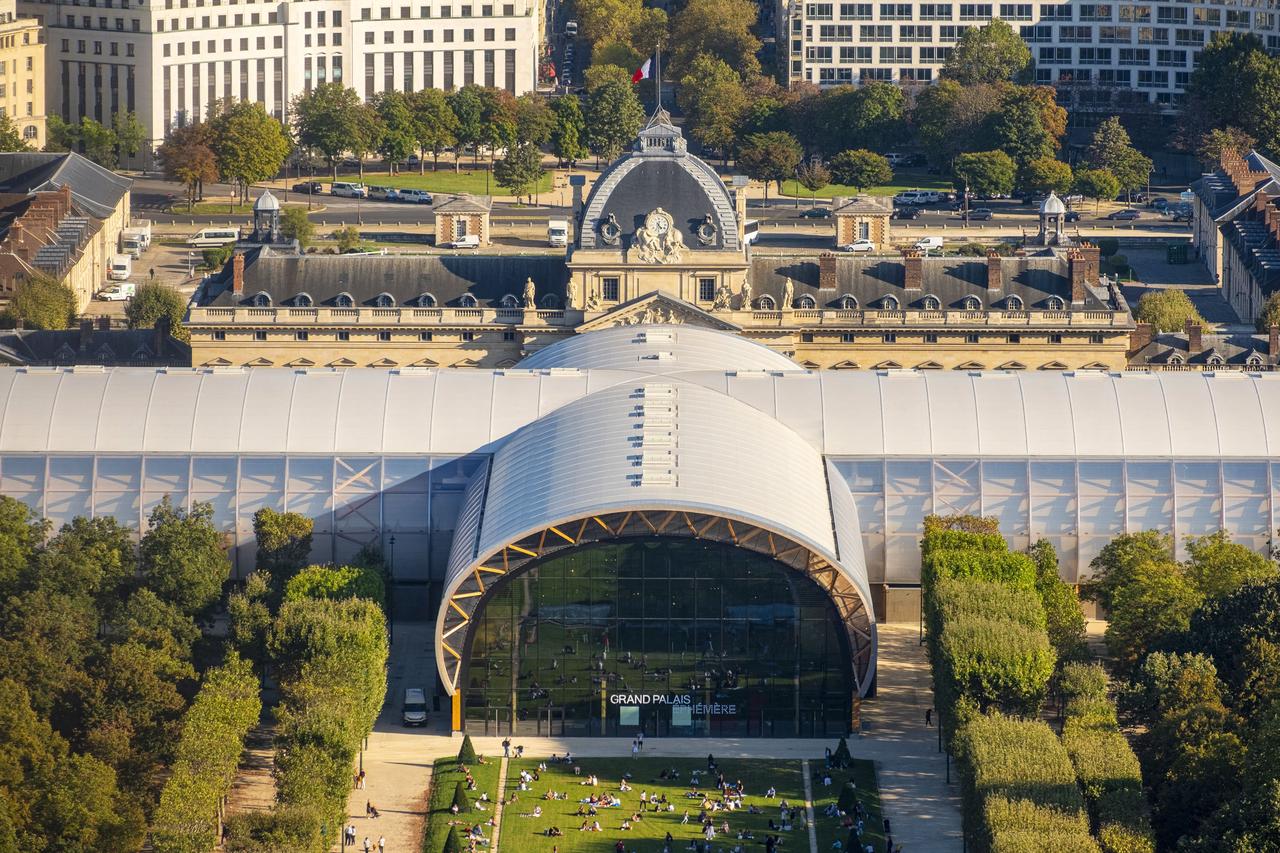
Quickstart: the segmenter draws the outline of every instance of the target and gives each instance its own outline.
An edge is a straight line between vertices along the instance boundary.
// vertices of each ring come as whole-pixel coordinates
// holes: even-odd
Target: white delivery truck
[[[132,271],[132,256],[125,254],[117,254],[110,257],[108,264],[108,279],[114,281],[125,281],[130,278]]]
[[[120,251],[136,259],[149,248],[151,241],[151,220],[138,220],[135,225],[122,230],[120,236]]]
[[[567,247],[568,239],[568,220],[564,219],[550,219],[548,222],[548,242],[551,247]]]
[[[132,298],[136,293],[136,284],[128,282],[109,285],[102,289],[98,294],[99,299],[106,301],[126,301]]]

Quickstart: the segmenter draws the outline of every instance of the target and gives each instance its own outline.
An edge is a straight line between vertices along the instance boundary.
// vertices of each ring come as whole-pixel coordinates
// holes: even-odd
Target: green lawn
[[[863,845],[871,843],[876,853],[883,853],[885,840],[882,831],[882,816],[880,798],[874,765],[871,761],[855,760],[850,768],[831,771],[832,785],[828,787],[823,785],[820,780],[815,780],[813,789],[815,819],[819,853],[831,850],[834,841],[839,840],[847,846],[849,831],[842,828],[842,818],[824,816],[823,811],[830,804],[838,801],[840,792],[845,782],[851,779],[857,787],[859,799],[868,816],[864,821]],[[822,765],[822,760],[811,761],[811,767],[819,772]]]
[[[473,764],[469,766],[477,786],[476,790],[468,792],[469,798],[474,802],[484,793],[488,793],[489,801],[483,810],[476,809],[468,814],[455,817],[450,810],[457,783],[465,779],[455,758],[440,758],[434,763],[431,780],[427,824],[423,839],[422,853],[440,853],[443,849],[452,820],[459,823],[459,834],[462,835],[463,827],[481,823],[487,837],[493,833],[487,822],[492,816],[497,797],[500,758],[486,757],[487,764]]]
[[[188,212],[188,207],[185,202],[176,202],[172,208],[172,214],[190,214],[194,215],[203,214],[253,214],[253,202],[247,205],[238,204],[229,205],[227,201],[217,201],[207,200],[195,203],[192,210]],[[305,202],[299,203],[291,201],[281,207],[301,206],[305,208]],[[318,212],[323,209],[322,205],[316,205],[311,212]]]
[[[400,188],[424,189],[434,193],[465,193],[484,196],[486,185],[486,172],[483,168],[472,171],[464,169],[456,174],[451,168],[443,168],[435,173],[428,168],[421,176],[416,170],[406,170],[391,177],[385,172],[365,171],[363,183],[369,186],[387,186]],[[552,186],[552,177],[549,171],[540,182],[537,192],[548,192]],[[504,195],[508,192],[490,180],[489,195]],[[359,176],[351,174],[340,175],[341,181],[360,181]],[[332,182],[330,177],[318,176],[314,179],[326,183]]]
[[[919,172],[902,171],[895,172],[892,184],[862,189],[861,194],[878,195],[895,195],[900,192],[915,189],[954,191],[954,186],[951,181],[942,176]],[[858,189],[848,186],[833,184],[825,187],[814,194],[821,199],[829,199],[839,196],[848,196],[860,194]],[[800,197],[802,201],[810,198],[810,192],[793,179],[783,183],[783,195]]]

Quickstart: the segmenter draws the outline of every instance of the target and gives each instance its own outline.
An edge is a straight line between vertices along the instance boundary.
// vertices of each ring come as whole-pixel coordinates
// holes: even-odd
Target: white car
[[[852,243],[843,245],[838,247],[840,251],[844,252],[859,253],[867,253],[874,252],[876,248],[875,243],[867,239],[859,239]]]
[[[473,234],[469,234],[458,237],[451,241],[445,243],[443,247],[453,249],[472,249],[479,248],[480,244],[480,239],[479,235]]]
[[[941,250],[944,246],[944,238],[937,236],[926,236],[917,241],[914,245],[915,249],[927,252],[931,250]]]

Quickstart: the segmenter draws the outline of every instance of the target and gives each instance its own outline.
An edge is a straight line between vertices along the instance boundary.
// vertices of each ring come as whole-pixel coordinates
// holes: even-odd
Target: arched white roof
[[[727,413],[736,400],[783,424],[828,457],[879,456],[1280,457],[1280,375],[1274,373],[1126,372],[803,371],[776,367],[778,355],[746,342],[719,353],[750,354],[758,366],[734,369],[727,356],[719,366],[706,365],[713,351],[684,350],[669,361],[632,359],[623,346],[597,351],[613,368],[508,370],[447,369],[349,370],[84,368],[0,368],[0,452],[119,453],[463,454],[490,449],[512,432],[588,394],[667,371],[671,383],[697,385],[723,394]],[[708,334],[719,343],[722,334],[682,330],[681,346]]]
[[[1051,191],[1049,195],[1042,201],[1040,208],[1040,214],[1054,215],[1063,214],[1067,211],[1065,205],[1055,192]]]
[[[801,367],[783,355],[737,334],[682,324],[659,324],[636,326],[619,326],[570,337],[534,353],[521,361],[518,367],[530,369],[567,368],[614,368],[639,372],[667,374],[692,370],[737,370],[804,371]]]
[[[278,200],[269,190],[265,190],[258,198],[253,205],[254,212],[261,212],[276,211],[280,209],[280,204]]]

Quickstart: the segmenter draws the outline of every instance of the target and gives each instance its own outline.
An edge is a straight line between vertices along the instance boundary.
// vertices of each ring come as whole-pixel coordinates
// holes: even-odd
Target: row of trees
[[[0,751],[7,769],[0,779],[0,846],[9,849],[133,851],[141,845],[148,816],[155,805],[163,769],[173,763],[201,636],[197,623],[219,599],[229,568],[209,507],[200,504],[187,513],[164,501],[150,514],[148,530],[136,545],[131,532],[109,518],[76,518],[50,539],[49,523],[35,518],[23,503],[0,496],[0,716]]]
[[[108,169],[115,169],[122,159],[136,156],[147,140],[146,131],[133,112],[121,111],[113,116],[108,126],[86,116],[77,123],[69,123],[52,113],[48,118],[46,151],[78,150],[91,160]]]

